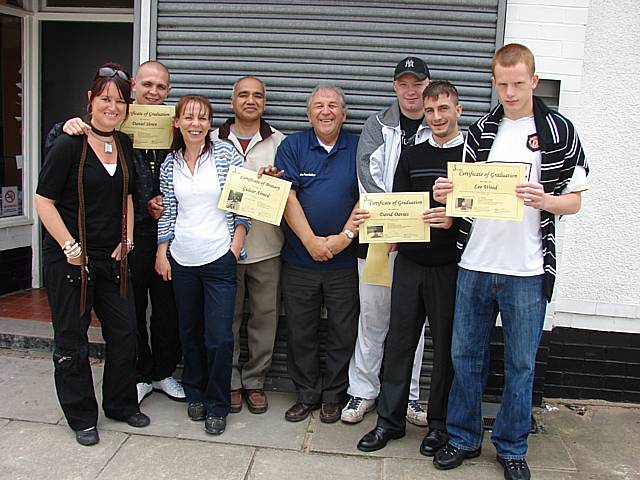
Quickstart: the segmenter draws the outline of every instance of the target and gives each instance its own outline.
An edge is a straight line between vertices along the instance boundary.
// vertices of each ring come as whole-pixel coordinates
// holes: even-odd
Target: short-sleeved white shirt
[[[522,221],[499,220],[478,218],[474,220],[467,245],[462,255],[460,266],[469,270],[517,276],[532,276],[544,273],[540,219],[540,210],[525,206]],[[534,117],[526,117],[515,120],[503,117],[488,157],[488,162],[521,162],[528,166],[528,182],[539,182],[541,166],[541,151],[532,147],[538,143],[529,142],[530,137],[536,134]],[[584,190],[586,185],[586,172],[584,168],[577,166],[574,171],[573,177],[563,193]]]

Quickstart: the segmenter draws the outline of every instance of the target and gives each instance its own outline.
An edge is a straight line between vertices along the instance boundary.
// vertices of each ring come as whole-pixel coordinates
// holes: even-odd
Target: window
[[[560,87],[560,81],[558,80],[540,79],[537,87],[535,91],[535,95],[539,96],[544,102],[548,107],[554,110],[558,110],[559,105]]]
[[[0,160],[1,218],[19,216],[23,214],[23,170],[22,141],[23,135],[22,110],[22,19],[0,13]]]

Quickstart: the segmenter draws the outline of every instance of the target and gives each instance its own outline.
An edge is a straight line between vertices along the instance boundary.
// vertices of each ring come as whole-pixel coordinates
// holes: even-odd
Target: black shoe
[[[380,426],[377,426],[361,438],[357,445],[358,449],[365,452],[370,452],[379,450],[385,447],[389,440],[403,438],[406,432],[399,432],[390,430]]]
[[[126,422],[130,426],[138,428],[147,427],[150,423],[150,417],[139,411],[131,415],[122,417],[118,416],[105,415],[109,418],[119,421]]]
[[[80,444],[84,446],[91,446],[99,443],[99,437],[98,432],[96,427],[91,427],[90,429],[84,430],[75,431],[76,440]]]
[[[429,457],[433,457],[437,451],[444,447],[447,442],[448,436],[446,432],[440,429],[429,429],[428,433],[424,438],[421,444],[420,449],[420,453],[425,456]]]
[[[206,433],[214,435],[218,435],[222,434],[225,430],[226,426],[226,417],[210,416],[206,416],[204,428]]]
[[[461,465],[465,459],[475,458],[479,456],[481,452],[481,447],[473,451],[459,449],[448,443],[446,445],[435,453],[433,461],[435,467],[442,470],[446,470],[455,468]]]
[[[529,480],[531,477],[529,469],[527,463],[525,459],[504,459],[498,455],[496,457],[498,462],[503,466],[504,470],[504,476],[505,480]]]
[[[206,412],[204,404],[201,402],[190,402],[188,405],[187,411],[189,418],[193,421],[201,421],[205,420],[206,416]]]
[[[150,423],[150,418],[142,412],[138,412],[126,418],[125,420],[129,426],[138,428],[147,427]]]

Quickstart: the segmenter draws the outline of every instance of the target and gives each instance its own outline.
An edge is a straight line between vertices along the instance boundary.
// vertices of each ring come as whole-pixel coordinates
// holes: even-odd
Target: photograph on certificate
[[[446,215],[453,217],[472,217],[519,221],[523,219],[524,200],[516,196],[516,185],[526,181],[530,166],[523,163],[505,163],[501,162],[485,163],[473,163],[452,162],[448,163],[448,177],[453,183],[453,191],[447,195]]]
[[[359,228],[359,243],[425,242],[430,240],[430,230],[428,224],[424,223],[422,215],[429,207],[429,196],[427,192],[408,192],[406,193],[385,193],[363,194],[360,198],[360,208],[367,210],[370,216]]]
[[[286,203],[291,186],[291,182],[266,175],[259,177],[255,171],[235,166],[231,166],[217,207],[223,210],[229,211],[274,225],[280,225]]]

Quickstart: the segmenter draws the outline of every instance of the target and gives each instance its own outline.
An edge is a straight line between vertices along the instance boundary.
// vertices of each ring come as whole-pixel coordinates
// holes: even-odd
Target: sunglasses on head
[[[125,81],[129,81],[129,76],[126,72],[122,70],[118,70],[110,67],[101,67],[98,71],[98,77],[105,77],[110,78],[116,76],[116,75]]]

